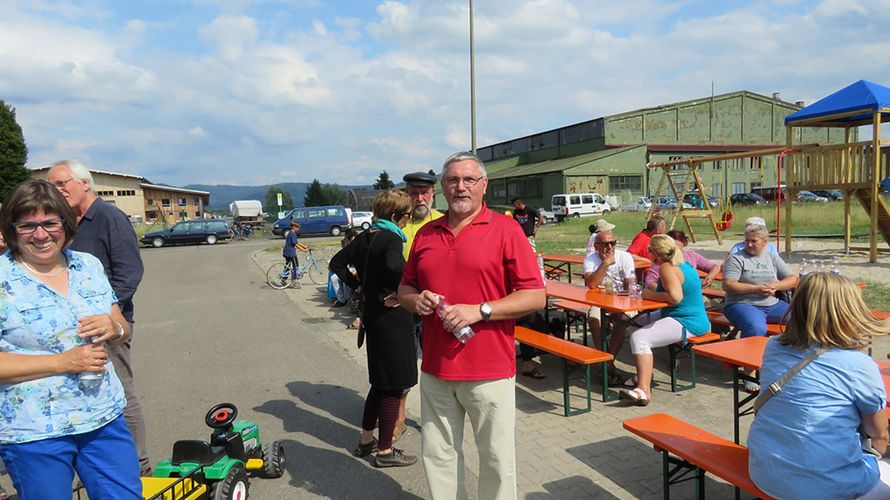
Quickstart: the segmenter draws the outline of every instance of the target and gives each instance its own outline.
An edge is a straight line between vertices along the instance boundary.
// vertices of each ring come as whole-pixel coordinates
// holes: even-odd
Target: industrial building
[[[662,174],[660,170],[647,170],[646,163],[763,149],[784,146],[786,139],[784,117],[804,107],[802,102],[792,103],[781,100],[777,93],[770,97],[747,91],[739,91],[607,116],[479,148],[477,152],[486,164],[489,176],[489,185],[486,201],[497,206],[521,195],[531,206],[550,207],[551,196],[558,193],[593,192],[615,197],[619,203],[626,203],[641,195],[652,195]],[[701,172],[707,193],[722,200],[733,194],[747,192],[756,187],[775,185],[775,157],[705,163]],[[844,143],[843,131],[824,128],[795,128],[795,142],[814,144]]]

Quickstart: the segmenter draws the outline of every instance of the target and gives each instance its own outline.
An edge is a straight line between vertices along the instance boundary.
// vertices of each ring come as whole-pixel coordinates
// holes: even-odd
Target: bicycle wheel
[[[290,266],[285,263],[278,262],[271,265],[267,271],[266,276],[267,284],[274,289],[279,290],[287,288],[293,283],[293,279]]]
[[[307,262],[306,269],[304,274],[308,274],[309,278],[314,284],[318,285],[322,285],[327,283],[327,275],[323,273],[316,259],[312,256],[311,261]]]

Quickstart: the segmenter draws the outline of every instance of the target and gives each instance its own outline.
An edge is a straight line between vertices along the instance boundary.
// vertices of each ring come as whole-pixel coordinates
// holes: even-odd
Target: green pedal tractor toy
[[[285,467],[285,453],[280,441],[272,441],[264,446],[261,442],[259,426],[255,423],[236,419],[238,409],[231,403],[222,403],[211,407],[204,420],[213,430],[209,442],[197,440],[182,440],[175,442],[171,459],[160,462],[155,469],[153,477],[142,477],[144,498],[154,500],[194,500],[201,499],[224,500],[245,500],[248,496],[250,474],[268,478],[282,477]]]

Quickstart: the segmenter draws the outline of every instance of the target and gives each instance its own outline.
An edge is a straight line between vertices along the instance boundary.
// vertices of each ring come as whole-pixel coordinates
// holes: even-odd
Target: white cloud
[[[237,16],[226,16],[217,17],[208,25],[200,29],[200,36],[221,54],[224,59],[231,61],[239,59],[247,48],[256,42],[258,35],[258,28],[256,20],[248,16],[241,15]]]
[[[208,135],[205,130],[201,127],[199,125],[188,130],[188,135],[198,138],[204,138]]]

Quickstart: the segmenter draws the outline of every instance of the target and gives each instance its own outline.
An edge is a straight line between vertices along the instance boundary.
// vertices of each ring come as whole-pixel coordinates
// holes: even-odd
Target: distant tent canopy
[[[890,121],[890,88],[865,80],[860,80],[798,111],[787,116],[784,121],[786,126],[842,126],[847,125],[851,126],[872,124],[874,111],[881,111],[881,122]]]

